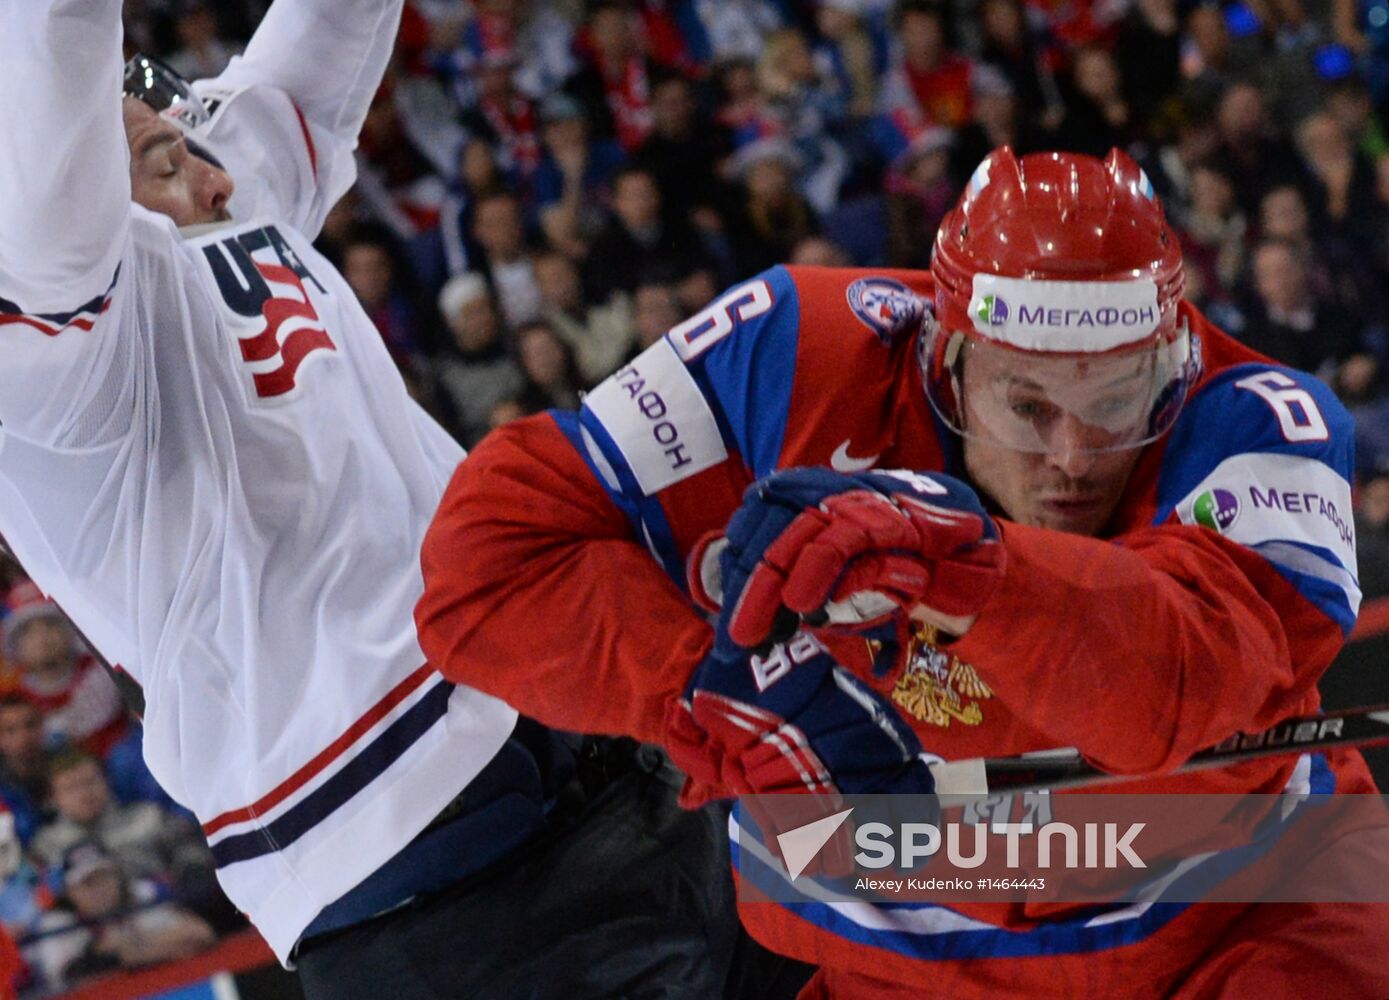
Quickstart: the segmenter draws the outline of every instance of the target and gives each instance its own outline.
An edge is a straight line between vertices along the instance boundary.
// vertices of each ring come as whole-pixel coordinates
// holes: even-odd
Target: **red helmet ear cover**
[[[1184,289],[1180,241],[1167,223],[1146,175],[1128,155],[1114,148],[1103,161],[1079,154],[1043,153],[1017,158],[1007,146],[994,151],[980,164],[956,207],[945,217],[938,232],[931,268],[935,280],[937,318],[946,331],[978,335],[968,314],[975,274],[1074,281],[1151,279],[1157,287],[1160,319],[1154,339],[1171,339],[1177,333],[1177,305]]]

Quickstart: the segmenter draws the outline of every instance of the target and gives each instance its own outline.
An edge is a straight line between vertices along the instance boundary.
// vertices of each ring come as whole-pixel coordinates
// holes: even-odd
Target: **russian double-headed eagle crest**
[[[972,667],[938,646],[938,633],[936,627],[918,623],[912,636],[906,667],[892,694],[893,701],[914,719],[947,728],[953,720],[963,725],[976,726],[983,722],[984,714],[980,703],[993,698],[993,692]]]

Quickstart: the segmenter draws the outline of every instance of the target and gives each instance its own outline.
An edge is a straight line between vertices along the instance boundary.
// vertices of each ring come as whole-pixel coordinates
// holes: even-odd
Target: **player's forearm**
[[[659,741],[667,703],[677,696],[711,642],[711,631],[646,552],[628,536],[625,522],[595,484],[585,465],[546,416],[505,428],[465,459],[448,490],[422,548],[426,589],[416,615],[422,645],[431,662],[447,676],[502,698],[526,714],[561,729],[629,735],[647,741]]]
[[[1123,546],[1007,524],[1003,527],[1010,562],[1004,584],[955,651],[977,667],[1010,708],[1061,745],[1074,745],[1103,768],[1119,772],[1143,773],[1166,769],[1238,730],[1268,726],[1291,711],[1309,706],[1316,679],[1340,645],[1339,629],[1306,607],[1275,573],[1259,565],[1260,557],[1199,528],[1163,528],[1140,533]]]
[[[7,314],[67,314],[105,293],[115,272],[130,211],[128,155],[120,108],[121,66],[120,0],[8,0],[0,5],[0,203],[0,301],[0,320]],[[7,326],[0,325],[0,346]]]
[[[275,0],[241,58],[236,59],[220,79],[232,86],[263,84],[286,91],[310,122],[331,132],[348,145],[354,144],[393,51],[404,0]]]

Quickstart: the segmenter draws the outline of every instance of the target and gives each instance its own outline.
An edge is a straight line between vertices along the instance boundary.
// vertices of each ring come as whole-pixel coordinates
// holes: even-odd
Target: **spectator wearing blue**
[[[591,139],[583,106],[573,97],[562,92],[548,95],[539,107],[544,154],[535,174],[533,186],[535,207],[540,226],[550,245],[574,257],[586,255],[589,243],[598,235],[605,220],[604,207],[611,199],[612,180],[627,158],[621,146],[611,139]]]
[[[11,821],[20,843],[26,847],[47,818],[45,814],[48,795],[48,767],[49,753],[45,746],[42,717],[37,707],[16,692],[0,696],[0,796],[12,817]]]
[[[441,236],[448,275],[456,275],[476,268],[480,252],[471,235],[477,202],[483,197],[507,189],[508,182],[501,169],[494,149],[489,141],[479,136],[472,136],[462,143],[458,151],[458,163],[447,194],[441,206]]]
[[[63,856],[59,870],[61,889],[57,907],[41,919],[38,930],[44,935],[24,951],[27,959],[41,970],[45,984],[52,990],[70,989],[93,977],[119,969],[128,969],[190,957],[211,947],[215,939],[213,929],[200,918],[175,903],[160,902],[156,888],[147,881],[130,877],[101,845],[91,841],[74,844]]]

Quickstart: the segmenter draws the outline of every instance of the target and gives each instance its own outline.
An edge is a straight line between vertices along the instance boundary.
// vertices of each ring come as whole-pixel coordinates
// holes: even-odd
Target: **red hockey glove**
[[[803,468],[774,473],[750,487],[726,531],[727,546],[718,555],[723,601],[732,602],[727,631],[737,644],[754,649],[786,628],[787,612],[816,624],[826,623],[831,611],[849,609],[855,624],[880,624],[919,605],[946,617],[977,615],[1002,580],[1005,556],[996,527],[971,488],[946,475],[905,472],[871,472],[846,475],[819,468]]]

